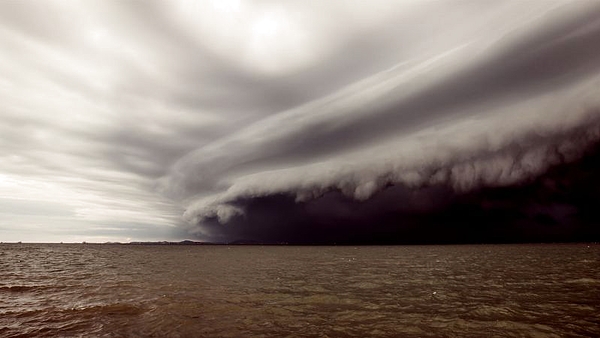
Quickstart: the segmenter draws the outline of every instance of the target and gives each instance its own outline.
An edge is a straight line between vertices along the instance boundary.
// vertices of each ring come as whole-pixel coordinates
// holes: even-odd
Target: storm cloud
[[[411,232],[402,224],[423,207],[414,203],[415,198],[435,199],[433,208],[443,207],[445,195],[459,196],[484,189],[520,185],[532,181],[553,167],[578,160],[599,138],[599,71],[600,11],[583,3],[571,3],[504,23],[505,30],[482,32],[470,18],[469,6],[465,7],[460,25],[426,27],[427,32],[437,32],[454,40],[454,44],[432,54],[424,53],[343,87],[334,93],[267,117],[198,149],[180,159],[162,182],[162,187],[171,196],[179,197],[188,206],[184,216],[206,236],[247,237],[253,239],[315,241],[335,241],[337,231],[341,240],[350,238],[343,232],[373,233],[382,222],[381,216],[398,213],[393,232]],[[434,45],[439,35],[423,35],[418,46]],[[332,232],[319,230],[321,222],[341,225]],[[423,15],[427,21],[442,14],[430,10]],[[263,232],[252,230],[270,222],[276,223]],[[300,240],[292,232],[304,232]],[[416,48],[414,44],[406,43],[406,49]]]
[[[314,243],[373,243],[426,242],[427,234],[436,233],[434,241],[572,240],[598,237],[589,212],[598,185],[593,172],[600,133],[600,5],[590,1],[421,2],[362,1],[178,1],[168,2],[50,2],[43,8],[32,1],[0,3],[0,117],[0,229],[9,239],[52,238],[71,232],[74,240],[173,239],[191,237],[203,240]],[[141,238],[144,226],[150,233]],[[553,197],[541,202],[540,195]]]

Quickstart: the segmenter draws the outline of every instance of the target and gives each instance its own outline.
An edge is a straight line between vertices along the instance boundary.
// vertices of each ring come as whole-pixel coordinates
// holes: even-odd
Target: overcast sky
[[[270,220],[285,229],[286,220],[273,197],[287,196],[315,219],[326,205],[328,213],[347,214],[348,202],[366,218],[383,211],[427,208],[423,199],[440,197],[422,191],[437,185],[462,194],[481,188],[515,186],[539,176],[557,164],[575,162],[599,139],[600,99],[600,3],[595,1],[387,1],[383,0],[275,1],[212,0],[143,1],[36,1],[0,1],[0,241],[79,242],[198,239],[235,240],[235,236],[248,236],[260,241],[261,231],[274,232],[273,228],[243,232]],[[331,204],[332,192],[345,201]],[[385,190],[391,186],[404,189],[402,193]]]

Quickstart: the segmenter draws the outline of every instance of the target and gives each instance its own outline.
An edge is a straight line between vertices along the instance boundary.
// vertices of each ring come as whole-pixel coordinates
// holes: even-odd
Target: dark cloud
[[[338,224],[341,237],[344,225],[365,237],[368,222],[397,225],[396,231],[415,232],[410,224],[437,223],[426,219],[440,215],[437,211],[418,216],[411,212],[388,211],[379,201],[384,199],[393,205],[402,204],[416,188],[423,201],[450,199],[484,189],[516,186],[528,182],[555,166],[572,162],[599,140],[598,59],[600,52],[593,42],[600,38],[600,13],[596,7],[585,11],[580,8],[565,14],[552,11],[532,20],[526,20],[491,40],[461,41],[442,53],[375,74],[323,98],[266,118],[197,149],[179,160],[162,182],[163,190],[187,204],[186,219],[198,226],[197,233],[228,239],[247,236],[256,229],[267,241],[274,240],[269,234],[290,234],[298,231],[298,241],[303,242],[323,224]],[[302,203],[315,206],[312,210],[333,209],[333,215],[305,213]],[[440,196],[423,193],[423,187],[434,187]],[[461,214],[448,206],[450,220]],[[282,229],[274,229],[272,219],[277,219]],[[268,231],[259,231],[263,224],[271,224]],[[399,215],[390,222],[385,215]],[[566,205],[555,210],[570,210]]]
[[[580,160],[555,166],[541,175],[516,185],[500,187],[480,187],[467,192],[459,192],[446,184],[428,185],[416,188],[390,184],[365,201],[357,201],[334,190],[305,202],[296,202],[295,196],[281,194],[235,201],[234,204],[244,209],[246,213],[234,217],[226,224],[220,224],[216,218],[204,220],[202,238],[217,241],[236,241],[249,243],[338,244],[421,244],[444,243],[482,243],[593,241],[600,240],[599,214],[600,181],[596,173],[600,170],[600,144],[595,144]]]

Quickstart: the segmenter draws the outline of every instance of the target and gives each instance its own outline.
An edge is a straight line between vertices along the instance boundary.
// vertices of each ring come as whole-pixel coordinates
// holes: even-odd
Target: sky
[[[390,243],[600,240],[596,211],[600,204],[600,183],[595,174],[600,167],[600,2],[582,0],[482,1],[292,0],[283,2],[266,0],[82,1],[53,0],[45,1],[0,1],[0,242],[83,242],[180,240],[309,243]]]

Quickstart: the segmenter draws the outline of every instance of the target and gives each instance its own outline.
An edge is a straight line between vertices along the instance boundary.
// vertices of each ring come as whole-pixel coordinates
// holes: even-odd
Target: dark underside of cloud
[[[600,170],[600,144],[595,144],[577,161],[556,165],[540,176],[516,185],[500,187],[485,187],[461,193],[449,186],[439,185],[410,188],[400,185],[389,185],[366,201],[358,201],[334,190],[308,202],[297,202],[294,195],[280,194],[248,199],[237,200],[234,204],[245,209],[245,214],[236,216],[225,224],[220,224],[216,218],[203,220],[204,226],[213,236],[203,239],[217,242],[238,243],[340,244],[414,244],[547,242],[600,241],[600,179],[597,174]]]

